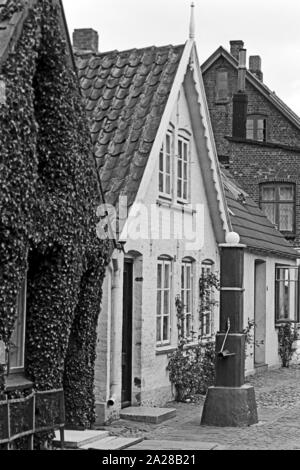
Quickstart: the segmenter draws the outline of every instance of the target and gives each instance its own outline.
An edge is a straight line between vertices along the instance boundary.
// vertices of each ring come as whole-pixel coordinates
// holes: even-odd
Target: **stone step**
[[[97,442],[108,437],[110,432],[104,431],[97,431],[91,430],[79,431],[75,431],[65,430],[65,448],[76,449],[82,448],[84,446],[89,445],[95,442]],[[60,447],[61,444],[60,439],[60,432],[56,430],[55,434],[55,438],[52,444],[56,447]]]
[[[144,440],[144,441],[134,446],[130,447],[130,450],[144,450],[142,451],[155,450],[159,451],[162,450],[219,450],[223,450],[226,448],[216,443],[211,442],[189,441],[180,441],[172,440],[174,441],[164,440]]]
[[[143,438],[128,438],[112,436],[107,437],[91,444],[88,444],[80,448],[82,450],[121,450],[126,449],[131,446],[136,445],[143,441]]]
[[[137,407],[130,407],[122,410],[120,414],[120,418],[123,419],[134,421],[142,422],[150,424],[159,424],[165,421],[176,417],[176,409],[171,408]]]

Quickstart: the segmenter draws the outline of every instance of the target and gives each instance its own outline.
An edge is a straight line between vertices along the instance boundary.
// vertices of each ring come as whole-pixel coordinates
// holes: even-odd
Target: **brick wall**
[[[300,246],[300,153],[276,147],[278,143],[300,148],[300,130],[294,125],[251,84],[247,80],[246,87],[249,101],[248,108],[248,114],[261,114],[267,116],[267,141],[276,144],[273,149],[265,145],[255,145],[245,143],[231,142],[225,137],[232,136],[232,96],[237,90],[237,70],[228,63],[224,58],[220,58],[205,72],[203,78],[219,157],[227,157],[230,171],[240,185],[253,197],[255,201],[259,203],[259,183],[270,181],[275,182],[287,181],[296,183],[296,223],[297,237],[292,243],[296,246]],[[229,85],[229,99],[227,103],[220,104],[216,103],[216,75],[219,68],[224,68],[228,69]]]

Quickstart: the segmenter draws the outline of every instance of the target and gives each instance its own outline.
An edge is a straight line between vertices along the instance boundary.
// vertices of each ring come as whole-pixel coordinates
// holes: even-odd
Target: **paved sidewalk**
[[[228,428],[206,427],[200,426],[200,419],[202,412],[204,397],[200,397],[199,403],[170,403],[166,405],[177,409],[177,417],[158,425],[139,423],[123,420],[117,421],[104,428],[115,435],[130,436],[139,436],[151,441],[151,449],[155,448],[152,440],[157,442],[157,450],[166,450],[166,441],[177,441],[181,447],[184,441],[190,449],[194,445],[196,449],[208,447],[216,449],[225,449],[240,450],[249,449],[300,450],[300,366],[291,366],[291,369],[281,369],[269,371],[261,375],[247,379],[255,388],[258,408],[259,424],[249,427],[239,428]],[[140,448],[145,448],[146,443],[142,443]]]

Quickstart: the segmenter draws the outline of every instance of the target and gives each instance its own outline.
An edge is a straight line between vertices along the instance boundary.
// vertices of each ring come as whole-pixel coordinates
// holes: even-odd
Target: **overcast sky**
[[[300,0],[195,0],[196,40],[201,64],[221,45],[229,50],[229,40],[240,39],[244,41],[248,55],[261,55],[265,84],[290,106],[300,116]],[[130,48],[154,45],[183,44],[188,37],[190,9],[190,0],[63,0],[70,33],[76,28],[92,27],[100,33],[100,50],[104,52],[115,49],[122,50]]]

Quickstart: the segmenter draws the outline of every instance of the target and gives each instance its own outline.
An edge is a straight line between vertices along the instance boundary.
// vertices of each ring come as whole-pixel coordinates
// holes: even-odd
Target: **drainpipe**
[[[118,388],[120,384],[120,365],[118,362],[118,357],[121,357],[121,351],[120,347],[121,341],[119,336],[122,329],[122,313],[123,291],[121,277],[122,272],[121,267],[123,260],[122,253],[116,252],[112,259],[113,267],[112,294],[111,330],[112,332],[111,353],[110,388],[110,397],[107,402],[107,406],[112,407],[116,404],[118,392]]]

